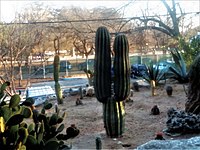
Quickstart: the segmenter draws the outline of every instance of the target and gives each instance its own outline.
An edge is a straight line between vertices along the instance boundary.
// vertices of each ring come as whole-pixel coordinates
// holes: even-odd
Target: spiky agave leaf
[[[159,70],[159,68],[158,64],[154,65],[156,66],[154,67],[153,63],[149,63],[151,64],[148,66],[146,64],[147,70],[143,76],[141,77],[144,79],[149,83],[152,81],[150,80],[154,80],[156,85],[160,82],[160,79],[161,81],[164,77],[164,73],[166,73],[162,70]]]
[[[188,82],[188,78],[186,66],[185,62],[181,54],[178,50],[179,49],[174,49],[170,51],[173,58],[175,62],[175,65],[171,65],[169,66],[169,70],[173,73],[171,77],[172,78],[178,81],[180,82],[178,83],[186,83]]]

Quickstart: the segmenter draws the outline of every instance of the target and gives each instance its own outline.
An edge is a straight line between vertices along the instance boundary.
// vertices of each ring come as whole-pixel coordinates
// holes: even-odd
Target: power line
[[[91,22],[106,21],[121,20],[130,20],[143,19],[151,17],[159,17],[155,15],[152,16],[147,16],[133,17],[117,18],[105,18],[93,19],[89,19],[73,20],[69,20],[53,21],[49,21],[33,22],[17,22],[5,23],[2,24],[6,25],[21,24],[34,24],[32,25],[37,24],[51,24],[66,23],[72,23],[81,22],[79,23],[84,22]],[[189,13],[177,14],[178,15],[185,15],[192,14],[199,15],[200,13],[200,12],[187,12]],[[159,15],[160,17],[167,16],[169,15],[167,14],[163,15]]]

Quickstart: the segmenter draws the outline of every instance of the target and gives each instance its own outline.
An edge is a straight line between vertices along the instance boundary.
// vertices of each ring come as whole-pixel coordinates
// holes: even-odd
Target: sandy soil
[[[173,94],[171,97],[167,96],[164,85],[160,85],[156,90],[157,96],[151,96],[150,88],[146,87],[141,87],[139,92],[135,92],[131,98],[134,101],[130,102],[126,102],[125,107],[126,111],[126,115],[125,132],[121,138],[110,138],[106,136],[102,117],[102,104],[97,101],[95,97],[86,97],[82,100],[83,104],[76,106],[75,101],[80,96],[72,96],[65,98],[64,103],[65,104],[59,105],[61,112],[64,111],[68,114],[64,121],[66,127],[72,125],[70,124],[75,124],[80,131],[80,133],[77,137],[70,141],[66,141],[69,143],[72,142],[73,146],[73,149],[95,149],[95,138],[99,135],[102,139],[102,145],[103,149],[133,149],[142,144],[154,139],[157,132],[162,132],[166,127],[167,114],[167,110],[172,107],[180,110],[184,110],[184,106],[187,98],[184,90],[183,85],[173,83],[169,83],[173,86]],[[150,115],[151,108],[157,104],[161,112],[160,115]],[[164,134],[164,139],[177,139],[188,138],[196,135],[183,135],[175,137],[171,137]],[[55,104],[55,101],[51,102]]]

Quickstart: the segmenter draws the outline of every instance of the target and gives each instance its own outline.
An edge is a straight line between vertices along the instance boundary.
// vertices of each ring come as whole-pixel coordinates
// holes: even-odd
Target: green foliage
[[[200,36],[199,35],[194,37],[193,37],[190,42],[190,46],[189,44],[190,48],[190,51],[192,55],[193,59],[193,61],[196,57],[197,56],[199,55],[200,45]]]
[[[152,80],[155,81],[155,85],[158,85],[161,80],[164,79],[165,79],[165,70],[160,70],[159,68],[159,64],[156,64],[154,68],[154,66],[153,63],[149,63],[151,64],[147,66],[146,64],[147,70],[142,77],[144,79],[150,84]]]
[[[12,96],[10,100],[9,107],[9,108],[13,108],[19,105],[20,100],[20,96],[17,94],[16,94]]]
[[[10,87],[10,83],[11,82],[8,81],[4,82],[1,86],[0,92],[3,93],[6,89],[9,85]]]
[[[67,128],[65,134],[61,133],[64,129],[64,125],[62,122],[64,119],[66,112],[60,115],[57,107],[55,114],[54,112],[50,117],[47,113],[46,115],[46,110],[52,109],[52,104],[47,102],[44,105],[40,113],[35,109],[32,110],[32,104],[34,104],[34,100],[29,98],[25,100],[22,104],[18,104],[20,103],[19,95],[15,94],[11,98],[8,104],[1,100],[0,104],[0,149],[7,149],[11,150],[16,149],[23,149],[34,150],[36,149],[45,150],[49,149],[54,150],[62,149],[68,146],[64,144],[63,140],[67,140],[75,137],[79,134],[79,130],[73,125]],[[30,123],[26,123],[26,118],[31,118],[34,120]],[[2,92],[4,92],[6,88],[4,87]]]
[[[170,51],[173,58],[175,62],[175,64],[171,64],[169,67],[169,69],[172,73],[171,77],[170,75],[169,77],[174,79],[178,81],[180,83],[187,83],[189,81],[187,73],[186,65],[184,60],[181,54],[178,50],[179,49],[173,49]]]
[[[191,64],[192,64],[196,57],[199,53],[200,43],[200,36],[199,35],[192,37],[187,43],[186,41],[183,37],[179,37],[178,42],[179,46],[179,50],[183,50],[182,54],[185,61],[186,67],[189,68],[190,68]]]
[[[2,105],[6,104],[5,101],[4,101],[7,95],[6,95],[5,91],[8,86],[10,86],[10,82],[8,81],[4,82],[1,86],[0,91],[0,105]]]

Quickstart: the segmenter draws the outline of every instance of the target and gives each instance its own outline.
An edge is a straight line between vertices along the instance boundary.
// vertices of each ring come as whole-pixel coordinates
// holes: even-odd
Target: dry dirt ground
[[[75,101],[80,96],[71,96],[64,99],[64,104],[59,105],[61,112],[64,111],[68,114],[65,120],[65,127],[67,127],[74,123],[80,131],[80,134],[72,140],[66,142],[72,143],[74,149],[95,149],[95,137],[100,136],[102,140],[102,149],[133,149],[140,145],[145,143],[155,138],[155,134],[158,132],[162,132],[166,127],[167,114],[167,110],[172,107],[180,110],[184,110],[184,106],[187,98],[184,89],[182,85],[175,83],[170,83],[173,87],[173,95],[169,97],[166,93],[164,85],[160,85],[156,90],[157,96],[151,96],[150,88],[146,87],[141,87],[139,92],[135,92],[131,98],[134,101],[125,103],[126,117],[125,128],[125,132],[121,138],[110,138],[106,136],[102,116],[102,104],[97,101],[95,97],[86,97],[82,100],[83,104],[76,106]],[[197,135],[194,134],[190,135],[183,135],[175,137],[171,137],[164,134],[164,139],[178,139],[189,138]],[[151,109],[154,105],[158,106],[161,112],[160,115],[151,115],[150,113]],[[55,104],[55,101],[51,102]]]

